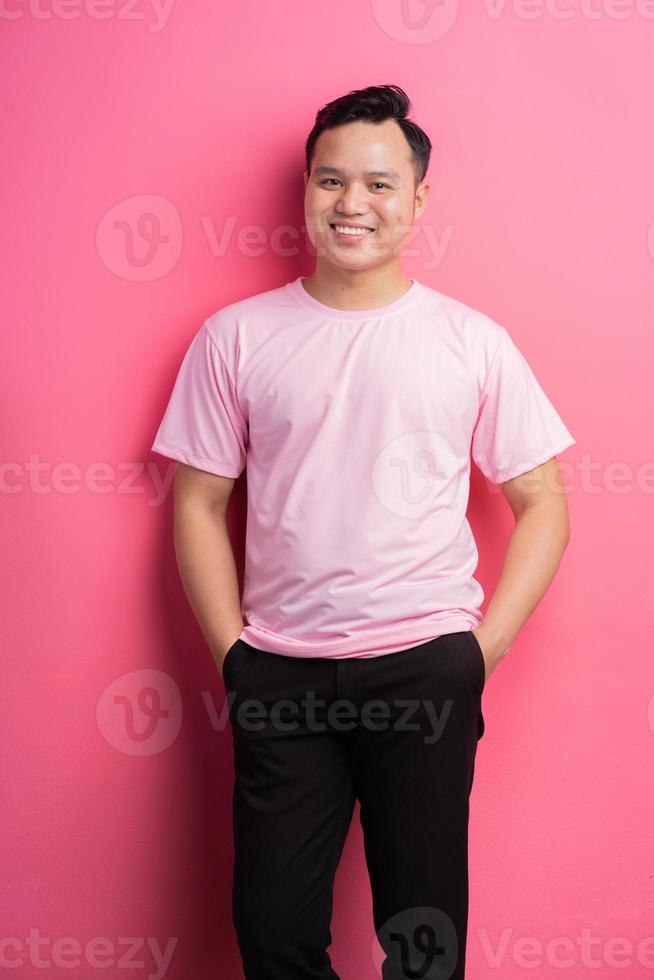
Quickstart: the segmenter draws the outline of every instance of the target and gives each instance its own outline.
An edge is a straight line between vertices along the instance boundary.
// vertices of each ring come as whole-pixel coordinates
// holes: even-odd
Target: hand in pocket
[[[238,636],[235,641],[229,646],[223,655],[219,667],[219,671],[224,678],[224,670],[227,660],[231,657],[232,653],[237,646],[240,641]]]

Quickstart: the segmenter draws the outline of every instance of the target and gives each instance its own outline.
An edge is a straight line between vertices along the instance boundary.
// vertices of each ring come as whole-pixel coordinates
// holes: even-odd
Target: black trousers
[[[234,859],[232,901],[233,919],[246,980],[339,980],[328,955],[334,879],[357,798],[371,888],[375,933],[384,952],[383,979],[464,980],[468,915],[468,817],[477,743],[485,731],[481,703],[485,679],[483,655],[474,634],[467,631],[446,634],[401,651],[372,658],[295,658],[261,650],[238,639],[224,659],[223,676],[229,700],[235,771],[233,803]]]

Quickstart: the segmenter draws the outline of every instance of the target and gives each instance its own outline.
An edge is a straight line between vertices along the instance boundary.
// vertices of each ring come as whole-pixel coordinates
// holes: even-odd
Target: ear
[[[423,181],[416,190],[415,197],[415,218],[420,217],[424,211],[426,207],[429,195],[430,185],[427,181]]]

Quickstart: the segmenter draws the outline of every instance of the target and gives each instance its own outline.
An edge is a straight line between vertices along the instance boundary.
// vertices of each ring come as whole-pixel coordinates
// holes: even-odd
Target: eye
[[[339,179],[333,178],[325,178],[320,181],[320,185],[324,185],[330,182],[336,183],[340,183]],[[377,187],[385,188],[389,189],[391,186],[383,182],[374,182],[372,186]]]

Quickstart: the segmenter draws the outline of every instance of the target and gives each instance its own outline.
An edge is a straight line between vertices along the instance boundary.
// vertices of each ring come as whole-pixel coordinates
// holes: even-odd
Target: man
[[[575,442],[506,329],[489,317],[401,273],[400,252],[427,202],[430,140],[407,116],[410,102],[398,86],[372,86],[337,99],[320,110],[306,145],[305,218],[317,260],[312,274],[226,306],[206,319],[187,350],[153,449],[180,462],[175,479],[174,543],[185,591],[229,690],[235,763],[233,916],[247,980],[335,980],[329,954],[333,882],[355,803],[359,799],[376,934],[385,954],[383,977],[464,978],[468,908],[468,814],[477,742],[485,730],[480,700],[488,678],[545,592],[556,571],[569,537],[567,505],[554,456]],[[466,516],[471,454],[489,480],[500,486],[516,518],[498,586],[482,619],[475,544]],[[248,494],[246,560],[242,603],[225,515],[233,483],[247,466]]]

